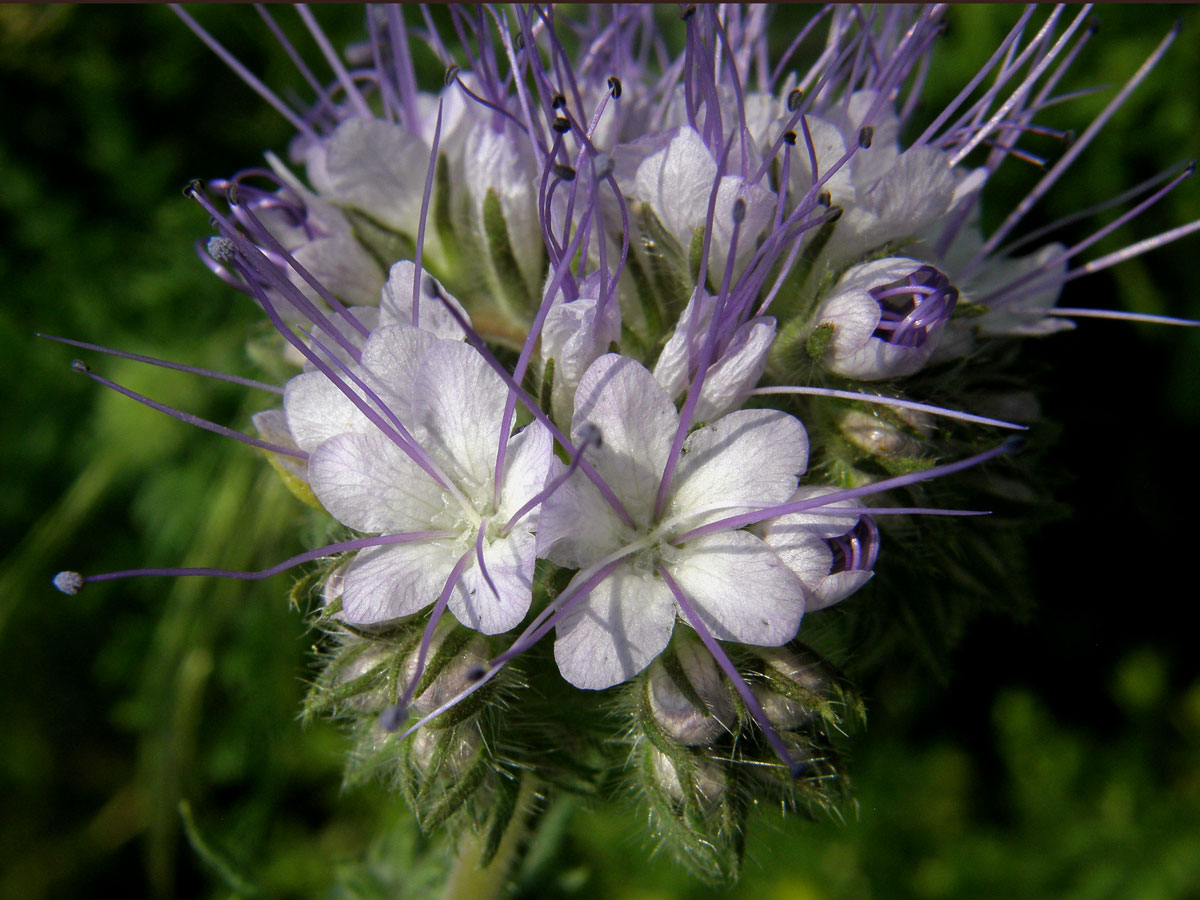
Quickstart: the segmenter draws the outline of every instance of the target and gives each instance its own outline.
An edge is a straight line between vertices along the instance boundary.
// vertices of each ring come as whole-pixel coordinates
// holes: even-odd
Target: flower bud
[[[877,380],[910,375],[924,366],[932,354],[958,299],[958,291],[940,270],[911,259],[897,257],[876,260],[852,267],[844,274],[818,313],[814,329],[832,324],[832,336],[823,349],[820,362],[831,371],[842,376],[864,380]]]
[[[685,777],[689,783],[686,789],[677,766],[670,757],[653,746],[649,751],[652,771],[657,785],[673,799],[679,802],[696,801],[701,807],[712,806],[722,799],[728,788],[727,775],[721,766],[709,759],[696,760],[694,765],[688,765]]]

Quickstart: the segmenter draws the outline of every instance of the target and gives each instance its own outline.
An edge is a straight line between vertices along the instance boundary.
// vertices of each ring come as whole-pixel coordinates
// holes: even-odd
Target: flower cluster
[[[1003,454],[1002,430],[1023,426],[970,412],[1004,398],[954,389],[942,373],[971,371],[984,344],[1063,329],[1090,311],[1054,308],[1074,258],[1110,229],[1071,247],[1053,243],[1019,256],[1004,241],[1150,68],[1144,67],[990,236],[980,233],[982,189],[1059,94],[1058,82],[1091,33],[1085,16],[1052,11],[1035,30],[1027,10],[973,82],[914,138],[914,110],[946,10],[829,8],[816,13],[774,63],[766,7],[687,6],[672,24],[663,8],[618,6],[601,10],[449,8],[438,13],[368,8],[369,41],[338,58],[307,11],[301,10],[336,77],[327,87],[301,66],[319,99],[297,111],[246,72],[184,12],[178,14],[297,128],[289,158],[189,189],[217,228],[201,256],[222,279],[252,297],[278,331],[278,354],[299,369],[282,389],[282,406],[255,416],[256,439],[295,494],[346,528],[347,538],[270,569],[321,559],[318,620],[333,636],[309,711],[333,710],[356,723],[355,772],[391,776],[428,828],[461,811],[488,834],[493,853],[516,805],[481,800],[532,778],[539,787],[597,791],[624,765],[665,841],[711,876],[736,872],[748,799],[766,798],[805,809],[829,807],[845,789],[836,736],[863,712],[850,684],[825,657],[797,640],[807,620],[866,585],[889,545],[886,516],[968,514],[882,497],[886,490],[921,498],[921,485]],[[437,90],[422,89],[414,59],[429,52],[446,68]],[[1168,192],[1191,170],[1158,180],[1114,228]],[[60,590],[129,574],[59,575]],[[1189,225],[1138,246],[1143,250],[1193,230]],[[155,570],[252,578],[264,573]],[[1088,272],[1120,260],[1116,254],[1086,264]]]

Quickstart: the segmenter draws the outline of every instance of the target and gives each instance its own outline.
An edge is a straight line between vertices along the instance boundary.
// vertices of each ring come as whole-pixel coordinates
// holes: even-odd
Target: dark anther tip
[[[485,676],[486,670],[484,666],[478,664],[469,668],[465,674],[466,679],[472,683],[477,682]]]
[[[794,761],[789,764],[789,775],[792,780],[799,780],[808,768],[807,763],[800,761]]]
[[[90,367],[83,361],[77,358],[72,360],[70,366],[73,371],[82,374],[87,374],[91,372]]]
[[[787,97],[786,103],[788,111],[793,112],[798,109],[803,99],[804,95],[802,90],[797,88],[790,91]]]
[[[439,293],[437,282],[430,276],[426,274],[422,282],[422,292],[428,297],[437,299]]]
[[[837,221],[842,217],[844,210],[842,206],[830,207],[829,211],[825,218],[825,223],[832,223]]]
[[[201,192],[204,183],[199,179],[191,179],[184,187],[182,191],[184,198],[192,199]]]
[[[525,48],[525,39],[524,32],[518,32],[514,40],[514,49],[518,54]]]
[[[552,170],[557,177],[565,181],[573,181],[576,176],[576,171],[572,166],[561,164],[556,164],[552,165]]]
[[[1063,132],[1061,139],[1061,142],[1064,150],[1068,149],[1073,145],[1077,138],[1076,132],[1072,129],[1068,129]]]
[[[454,83],[461,69],[460,65],[452,64],[446,68],[444,76],[444,82],[445,86],[449,86]]]
[[[1184,25],[1184,21],[1182,17],[1176,19],[1174,24],[1172,28],[1172,33],[1177,36],[1182,30]]]
[[[80,573],[72,571],[62,571],[55,575],[53,579],[53,585],[62,593],[73,596],[79,593],[84,583],[84,578]]]
[[[746,204],[744,199],[739,197],[735,201],[732,208],[732,218],[735,224],[739,224],[744,221],[746,213]]]
[[[235,183],[230,183],[225,193],[227,202],[232,206],[240,205],[240,193],[239,186]]]
[[[1101,21],[1098,15],[1093,14],[1088,18],[1087,30],[1090,35],[1094,35],[1100,29]]]
[[[822,206],[828,208],[832,206],[832,196],[830,191],[824,190],[818,196],[818,203]]]
[[[1197,160],[1190,160],[1184,169],[1184,173],[1185,177],[1190,177],[1195,174],[1197,166]]]
[[[403,704],[394,704],[386,709],[380,714],[379,721],[380,725],[385,731],[394,732],[398,730],[408,718],[408,710]]]
[[[585,422],[580,426],[577,436],[578,442],[581,449],[588,446],[592,446],[599,449],[603,444],[603,440],[602,433],[599,427],[590,422]]]
[[[695,14],[697,10],[697,5],[693,3],[684,6],[681,11],[681,19],[686,22],[690,20]]]
[[[566,97],[561,93],[556,93],[552,99],[551,105],[553,109],[560,109],[566,106]]]
[[[613,99],[619,99],[622,93],[622,84],[620,80],[617,76],[613,75],[607,79],[607,84]]]
[[[557,133],[564,134],[569,132],[571,128],[569,120],[563,116],[557,116],[552,123],[552,127]]]
[[[867,149],[872,145],[874,131],[873,126],[865,126],[859,130],[858,139],[859,148]]]
[[[784,133],[783,138],[783,142],[791,146],[795,146],[797,142],[797,135],[794,130],[790,130]]]

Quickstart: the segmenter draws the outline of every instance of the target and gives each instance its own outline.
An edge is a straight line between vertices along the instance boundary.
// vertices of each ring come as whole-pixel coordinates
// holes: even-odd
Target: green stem
[[[515,810],[493,858],[487,866],[479,866],[487,837],[468,828],[459,839],[458,851],[442,896],[444,900],[499,900],[507,886],[509,873],[523,839],[528,831],[530,814],[536,794],[536,778],[523,774]]]

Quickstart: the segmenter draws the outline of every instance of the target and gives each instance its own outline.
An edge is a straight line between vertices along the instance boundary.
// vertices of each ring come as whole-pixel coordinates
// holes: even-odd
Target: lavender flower
[[[481,799],[509,783],[575,788],[576,771],[628,768],[664,840],[710,877],[736,875],[747,796],[801,809],[831,808],[845,783],[833,736],[863,714],[851,686],[798,640],[804,616],[849,599],[887,559],[887,518],[919,514],[964,530],[971,512],[924,501],[930,483],[1013,450],[989,429],[1023,427],[958,409],[975,397],[941,374],[971,364],[974,342],[1054,332],[1065,312],[1053,308],[1071,260],[1107,231],[1069,248],[1054,243],[1021,257],[1000,244],[1138,82],[1141,71],[991,237],[978,235],[979,199],[987,180],[1046,106],[1087,32],[1056,9],[1026,43],[1027,11],[974,82],[909,145],[901,145],[945,9],[823,9],[771,69],[766,8],[685,7],[681,50],[667,45],[654,9],[619,7],[609,13],[447,8],[461,44],[449,50],[427,9],[418,28],[398,9],[371,8],[356,71],[333,54],[309,11],[300,10],[337,79],[326,89],[301,67],[319,99],[297,111],[247,73],[243,77],[297,127],[290,161],[305,168],[307,185],[279,160],[187,191],[211,216],[218,235],[205,245],[205,262],[260,307],[278,333],[280,357],[301,369],[282,389],[283,406],[254,418],[262,438],[232,435],[266,452],[296,494],[356,534],[258,573],[181,569],[57,576],[58,589],[75,594],[85,583],[148,573],[256,578],[316,559],[328,559],[317,617],[334,647],[309,709],[338,708],[357,721],[358,754],[389,772],[426,826],[458,816],[489,837],[480,855],[488,862],[518,808]],[[446,67],[436,92],[419,90],[410,41],[419,39]],[[805,35],[827,27],[824,49],[805,69],[792,60]],[[570,693],[569,709],[541,707],[529,686]],[[601,690],[624,697],[625,723],[614,732]],[[1139,252],[1196,230],[1193,223],[1131,248]],[[497,712],[522,690],[514,709],[540,709],[542,718]],[[182,11],[181,18],[234,66],[215,40]],[[1130,211],[1131,217],[1178,184],[1180,175]],[[858,384],[886,380],[896,387],[885,397]],[[965,167],[977,147],[989,147],[981,166]],[[229,430],[159,406],[204,428]]]

